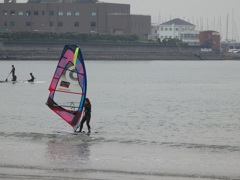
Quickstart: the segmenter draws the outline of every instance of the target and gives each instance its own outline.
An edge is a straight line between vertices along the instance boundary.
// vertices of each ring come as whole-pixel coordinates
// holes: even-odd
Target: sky
[[[125,4],[130,4],[131,8],[131,14],[147,15],[151,15],[152,22],[157,24],[165,22],[175,18],[179,18],[189,22],[196,25],[197,30],[215,30],[221,33],[222,40],[228,39],[233,40],[240,42],[240,0],[98,0],[101,2],[105,2]],[[17,2],[25,2],[28,0],[17,0]],[[4,0],[0,0],[1,3]]]
[[[178,18],[185,20],[196,25],[198,30],[215,30],[221,33],[222,41],[226,39],[240,41],[240,0],[99,0],[102,2],[120,3],[131,4],[131,14],[136,14],[151,15],[152,23],[160,23],[165,22],[171,19]]]

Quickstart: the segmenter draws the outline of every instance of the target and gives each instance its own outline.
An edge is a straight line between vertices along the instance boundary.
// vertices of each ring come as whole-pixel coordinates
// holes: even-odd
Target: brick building
[[[200,44],[204,46],[204,44],[206,45],[208,44],[212,47],[207,47],[210,48],[211,48],[211,49],[216,51],[220,51],[220,33],[216,31],[212,31],[210,30],[208,31],[200,31],[199,34],[199,38]]]
[[[4,3],[0,3],[0,30],[19,31],[28,31],[51,32],[63,33],[66,32],[89,33],[93,32],[100,33],[123,34],[129,35],[134,34],[138,35],[140,39],[147,39],[147,35],[150,34],[151,28],[151,17],[143,15],[130,15],[130,5],[128,4],[104,3],[93,0],[30,0],[26,3],[17,3],[16,0],[8,1],[10,0],[5,0]]]

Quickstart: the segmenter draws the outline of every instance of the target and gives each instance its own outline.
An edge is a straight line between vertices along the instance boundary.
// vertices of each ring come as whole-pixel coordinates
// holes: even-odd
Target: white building
[[[187,43],[190,45],[199,45],[199,40],[198,36],[199,32],[195,30],[196,26],[195,25],[185,21],[178,18],[177,18],[161,24],[160,23],[159,30],[159,38],[162,42],[163,39],[173,38],[172,39],[176,38],[182,40],[182,41]]]

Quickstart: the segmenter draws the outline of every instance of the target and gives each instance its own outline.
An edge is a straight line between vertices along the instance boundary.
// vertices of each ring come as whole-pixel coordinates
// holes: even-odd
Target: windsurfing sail
[[[50,93],[47,102],[48,107],[57,114],[70,125],[76,130],[78,128],[80,119],[82,114],[83,107],[86,95],[87,89],[87,82],[86,71],[83,57],[79,46],[73,45],[66,45],[63,50],[51,82],[49,88]]]

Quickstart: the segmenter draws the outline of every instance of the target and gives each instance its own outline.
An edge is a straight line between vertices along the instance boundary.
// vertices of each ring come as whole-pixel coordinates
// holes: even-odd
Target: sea
[[[5,81],[11,71],[11,66],[15,65],[18,83],[0,83],[0,179],[39,179],[43,180],[62,179],[73,180],[77,179],[98,180],[160,180],[203,180],[231,180],[240,179],[240,61],[97,61],[85,60],[87,75],[87,96],[92,103],[91,134],[73,134],[73,128],[47,107],[46,103],[49,93],[48,88],[56,68],[57,61],[22,61],[0,61],[0,80]],[[36,78],[35,83],[25,83],[24,81],[30,78],[30,71]],[[85,123],[83,130],[87,132],[87,128]]]

